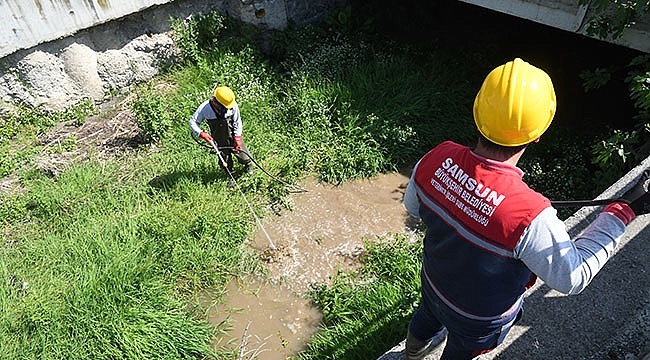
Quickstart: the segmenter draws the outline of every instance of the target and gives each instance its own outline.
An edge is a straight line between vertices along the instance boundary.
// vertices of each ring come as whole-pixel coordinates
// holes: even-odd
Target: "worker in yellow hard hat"
[[[449,141],[442,142],[421,158],[415,167],[404,195],[404,204],[410,215],[423,221],[426,227],[421,274],[422,300],[408,327],[405,354],[408,360],[421,359],[447,339],[444,349],[439,349],[442,359],[473,359],[497,347],[504,339],[510,328],[521,316],[525,290],[540,278],[550,287],[566,294],[578,294],[586,287],[614,252],[628,222],[636,216],[650,211],[647,181],[643,179],[624,195],[625,200],[607,205],[591,225],[576,239],[571,239],[549,200],[526,185],[517,163],[529,144],[537,142],[551,124],[556,111],[557,102],[552,82],[546,72],[521,59],[517,58],[493,69],[485,79],[475,99],[473,113],[480,136],[474,149]]]
[[[249,174],[253,174],[253,161],[242,137],[243,127],[239,107],[235,99],[234,93],[228,86],[220,86],[215,89],[212,97],[200,104],[188,122],[193,134],[204,140],[211,145],[215,144],[225,162],[219,162],[220,166],[227,172],[232,181],[233,163],[232,154],[236,157],[239,163],[246,166],[246,170]],[[206,119],[211,133],[201,130],[200,124]]]

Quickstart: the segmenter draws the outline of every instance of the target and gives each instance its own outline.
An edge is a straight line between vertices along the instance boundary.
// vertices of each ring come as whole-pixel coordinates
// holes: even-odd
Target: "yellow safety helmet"
[[[517,146],[529,143],[539,138],[548,128],[554,116],[556,109],[556,98],[552,82],[547,73],[519,58],[515,59],[492,70],[485,79],[474,101],[473,114],[476,125],[480,133],[492,142],[504,146]]]
[[[214,95],[218,102],[228,109],[230,109],[234,106],[235,100],[235,96],[233,92],[230,88],[225,86],[215,88]]]

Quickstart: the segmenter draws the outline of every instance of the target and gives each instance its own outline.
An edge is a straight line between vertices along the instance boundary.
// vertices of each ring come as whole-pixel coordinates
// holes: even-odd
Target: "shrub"
[[[149,141],[158,141],[162,139],[173,124],[168,110],[168,106],[163,94],[156,91],[152,84],[148,83],[137,91],[138,94],[130,104],[131,108],[135,113],[135,121],[139,126],[143,136]]]

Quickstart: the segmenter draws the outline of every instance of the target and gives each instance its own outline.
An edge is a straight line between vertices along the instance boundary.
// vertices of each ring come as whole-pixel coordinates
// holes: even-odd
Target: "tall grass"
[[[474,55],[448,54],[440,49],[423,50],[388,41],[370,42],[352,30],[339,34],[320,24],[284,31],[271,40],[271,53],[263,53],[257,44],[266,39],[250,27],[213,13],[186,20],[171,19],[175,35],[183,54],[183,62],[155,80],[136,88],[131,106],[145,137],[156,145],[153,151],[147,146],[111,160],[96,159],[74,164],[55,178],[35,169],[28,155],[12,156],[10,165],[2,165],[3,174],[17,174],[23,191],[0,194],[0,308],[0,359],[234,359],[237,355],[226,349],[212,348],[211,342],[227,329],[227,324],[211,325],[193,296],[205,289],[222,289],[232,276],[264,271],[245,243],[256,222],[242,196],[251,202],[255,213],[264,216],[271,203],[284,204],[290,188],[284,185],[310,175],[334,184],[409,166],[434,145],[447,138],[472,146],[475,136],[470,110],[478,75],[485,67]],[[319,288],[312,297],[325,313],[323,327],[299,358],[371,358],[401,338],[417,297],[419,248],[397,235],[377,244],[369,242],[361,272],[341,275],[331,288]],[[244,140],[261,167],[285,182],[261,174],[237,179],[241,192],[226,189],[227,176],[217,167],[217,158],[192,140],[187,122],[197,105],[209,97],[216,84],[234,88],[244,121]],[[27,138],[17,147],[10,141],[29,125],[5,121],[10,138],[2,143],[4,154],[37,153],[39,149]],[[551,180],[544,180],[546,162],[531,165],[539,190],[551,189]],[[575,180],[576,193],[593,191],[586,179]],[[559,160],[553,166],[566,166]]]
[[[361,270],[350,273],[340,273],[331,286],[317,288],[312,295],[315,303],[323,312],[323,326],[321,331],[312,337],[307,350],[294,357],[298,359],[375,359],[404,338],[407,325],[419,299],[419,277],[421,250],[421,244],[409,242],[403,234],[394,234],[386,236],[381,242],[372,241],[366,242],[366,251],[361,260],[364,266]]]
[[[91,163],[71,168],[55,180],[43,177],[26,181],[28,193],[4,198],[3,206],[14,210],[3,218],[5,245],[0,253],[4,280],[1,297],[3,310],[0,330],[2,358],[74,359],[103,358],[201,358],[212,353],[207,342],[217,329],[212,329],[198,313],[187,312],[188,296],[198,289],[222,285],[234,274],[252,271],[256,267],[246,257],[242,244],[252,227],[247,210],[218,184],[203,183],[200,178],[208,164],[192,162],[187,158],[163,162],[156,155],[129,168],[129,172],[144,172],[143,176],[135,176],[125,184],[119,181],[124,175],[124,165]],[[151,179],[152,171],[160,175]]]

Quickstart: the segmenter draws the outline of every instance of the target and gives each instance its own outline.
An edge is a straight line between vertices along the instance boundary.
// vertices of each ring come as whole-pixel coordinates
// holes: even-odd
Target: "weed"
[[[134,99],[130,105],[136,115],[135,120],[142,131],[142,133],[148,141],[157,141],[163,138],[172,125],[172,121],[167,106],[163,100],[164,95],[160,93],[149,83],[148,85],[140,88],[138,96]]]
[[[390,235],[380,241],[367,241],[362,259],[364,266],[361,270],[348,273],[339,273],[332,286],[316,288],[312,294],[313,300],[323,312],[323,329],[312,337],[307,349],[295,357],[299,359],[316,359],[320,358],[353,359],[377,358],[386,350],[377,345],[377,338],[386,344],[397,343],[402,339],[409,320],[416,307],[419,296],[419,279],[421,248],[420,243],[411,243],[402,235]]]

